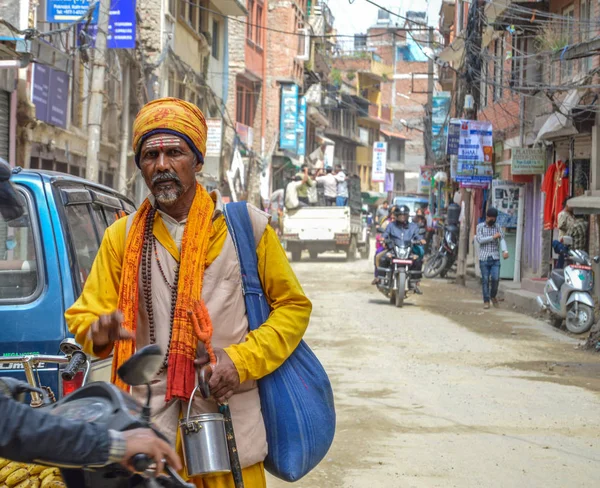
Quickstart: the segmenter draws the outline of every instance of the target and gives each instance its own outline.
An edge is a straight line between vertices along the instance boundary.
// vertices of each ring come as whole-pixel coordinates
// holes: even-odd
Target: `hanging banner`
[[[443,159],[445,151],[445,144],[447,132],[447,125],[451,102],[451,92],[434,92],[432,100],[432,149],[436,159]]]
[[[69,75],[61,71],[55,70],[47,66],[36,63],[33,68],[32,100],[35,106],[36,118],[39,120],[59,127],[66,128],[67,124],[69,85]]]
[[[384,183],[385,181],[386,170],[387,154],[387,142],[378,142],[373,142],[373,153],[372,157],[373,161],[372,172],[372,182],[377,183]]]
[[[306,118],[307,104],[306,97],[300,97],[299,108],[297,124],[297,156],[304,156],[306,153]]]
[[[516,228],[518,223],[519,194],[522,189],[522,185],[511,181],[493,180],[492,185],[492,204],[498,211],[498,215],[497,222],[500,227]]]
[[[384,190],[386,192],[392,192],[394,191],[395,183],[395,177],[393,172],[388,172],[385,177]]]
[[[493,144],[492,123],[484,121],[461,120],[458,158],[456,180],[464,187],[488,187],[491,183],[493,176],[492,158],[493,152]]]
[[[432,180],[433,166],[420,166],[419,171],[418,189],[418,193],[428,194],[430,191]]]
[[[511,153],[511,173],[514,175],[525,175],[544,174],[545,170],[546,156],[546,150],[543,148],[512,148]]]
[[[281,88],[281,101],[280,124],[280,148],[289,150],[296,153],[297,149],[297,135],[298,113],[298,86],[294,84],[283,84]]]

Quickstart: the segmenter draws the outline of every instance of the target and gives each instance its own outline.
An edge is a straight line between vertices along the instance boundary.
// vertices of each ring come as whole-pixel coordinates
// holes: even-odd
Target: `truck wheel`
[[[361,260],[362,259],[368,259],[370,254],[370,243],[368,240],[365,245],[360,251]]]
[[[318,257],[318,251],[314,250],[309,250],[310,258],[314,260],[316,260]]]
[[[291,249],[292,260],[293,262],[297,262],[301,261],[302,251],[301,249],[293,249],[292,251]]]
[[[356,237],[352,235],[350,242],[350,243],[347,249],[347,255],[346,260],[349,262],[354,262],[356,259],[357,246]]]

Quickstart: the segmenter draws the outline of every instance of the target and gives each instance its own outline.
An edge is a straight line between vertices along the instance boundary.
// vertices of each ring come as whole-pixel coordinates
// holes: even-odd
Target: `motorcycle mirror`
[[[600,256],[595,256],[593,259],[593,260],[596,264],[600,263]]]
[[[163,359],[163,354],[159,345],[151,344],[139,350],[117,370],[117,374],[122,381],[131,386],[138,386],[150,383],[162,365]]]
[[[59,348],[62,353],[67,356],[71,356],[74,352],[82,350],[81,346],[79,346],[73,338],[65,338],[60,344]]]
[[[3,394],[21,403],[25,402],[25,394],[28,392],[35,392],[43,396],[44,392],[42,389],[34,387],[25,382],[9,377],[0,378],[0,394]]]

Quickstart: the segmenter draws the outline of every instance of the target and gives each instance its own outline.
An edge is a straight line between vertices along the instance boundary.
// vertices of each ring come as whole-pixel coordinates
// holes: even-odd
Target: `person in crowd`
[[[479,256],[484,306],[484,309],[490,309],[490,299],[495,308],[499,306],[497,295],[499,285],[500,273],[500,250],[504,259],[508,259],[509,255],[503,231],[497,223],[498,212],[496,208],[490,207],[486,213],[486,220],[478,225],[476,231],[476,239],[479,244]]]
[[[273,192],[270,197],[269,203],[269,207],[268,212],[271,217],[270,225],[274,228],[279,237],[282,233],[283,228],[282,226],[283,220],[284,198],[285,194],[284,189],[278,189]]]
[[[579,250],[587,250],[587,230],[588,222],[583,218],[575,218],[574,222],[571,226],[567,235],[569,235],[573,240],[572,249]]]
[[[347,177],[345,173],[342,168],[340,164],[336,165],[334,175],[337,182],[337,187],[336,206],[346,206],[347,204],[349,194],[348,191],[348,184]]]
[[[150,102],[141,109],[133,124],[133,150],[136,163],[151,194],[134,214],[119,220],[106,230],[99,251],[81,295],[65,315],[68,328],[87,353],[103,358],[113,354],[113,382],[123,387],[115,372],[139,348],[152,343],[160,346],[165,355],[161,369],[151,383],[153,424],[175,445],[179,420],[184,415],[196,384],[197,369],[209,365],[209,356],[203,343],[195,334],[193,324],[201,324],[203,330],[214,331],[212,373],[209,383],[212,398],[206,401],[199,394],[192,399],[191,416],[217,411],[214,402],[228,401],[236,431],[237,446],[246,488],[263,488],[266,484],[263,462],[267,453],[267,442],[258,389],[256,381],[276,370],[297,347],[308,325],[311,307],[264,212],[250,205],[248,209],[256,240],[256,254],[261,284],[272,310],[267,322],[249,333],[243,292],[239,282],[241,272],[232,239],[228,232],[220,194],[216,190],[210,194],[195,179],[202,168],[206,149],[207,127],[203,113],[194,104],[175,98],[162,98]],[[232,474],[226,473],[215,476],[193,478],[192,483],[201,488],[233,487]],[[145,388],[133,388],[133,395],[145,403]]]
[[[285,194],[285,207],[289,210],[293,210],[302,207],[309,206],[304,200],[300,200],[298,194],[300,188],[304,185],[306,176],[298,173],[291,180],[286,187]]]
[[[308,172],[308,176],[312,184],[308,185],[307,191],[308,201],[310,206],[317,206],[319,202],[319,198],[315,172],[316,174],[315,170],[309,168]]]
[[[571,228],[575,223],[575,219],[572,208],[570,208],[567,202],[569,198],[567,198],[563,203],[563,210],[559,214],[557,220],[558,224],[559,236],[559,241],[561,241],[564,236],[569,234]]]
[[[377,225],[381,225],[382,224],[384,220],[388,219],[390,215],[389,203],[390,202],[386,200],[377,208],[376,215],[376,221]]]
[[[310,206],[309,189],[316,186],[316,182],[310,177],[308,164],[307,166],[306,164],[302,166],[301,171],[297,176],[301,178],[302,183],[297,189],[297,193],[298,201],[304,206]]]
[[[323,170],[320,170],[320,175],[316,179],[317,183],[322,184],[324,189],[324,194],[326,206],[336,206],[336,201],[338,193],[337,190],[338,181],[337,180],[333,173],[333,169],[329,167],[325,169],[325,174],[322,174]]]

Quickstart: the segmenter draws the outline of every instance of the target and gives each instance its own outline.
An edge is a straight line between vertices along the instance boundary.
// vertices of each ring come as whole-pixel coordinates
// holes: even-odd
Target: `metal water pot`
[[[219,413],[207,413],[190,417],[192,401],[199,386],[194,389],[189,402],[186,417],[180,420],[179,424],[182,440],[186,469],[189,477],[210,474],[219,474],[231,472],[231,467],[224,421],[224,416]]]

